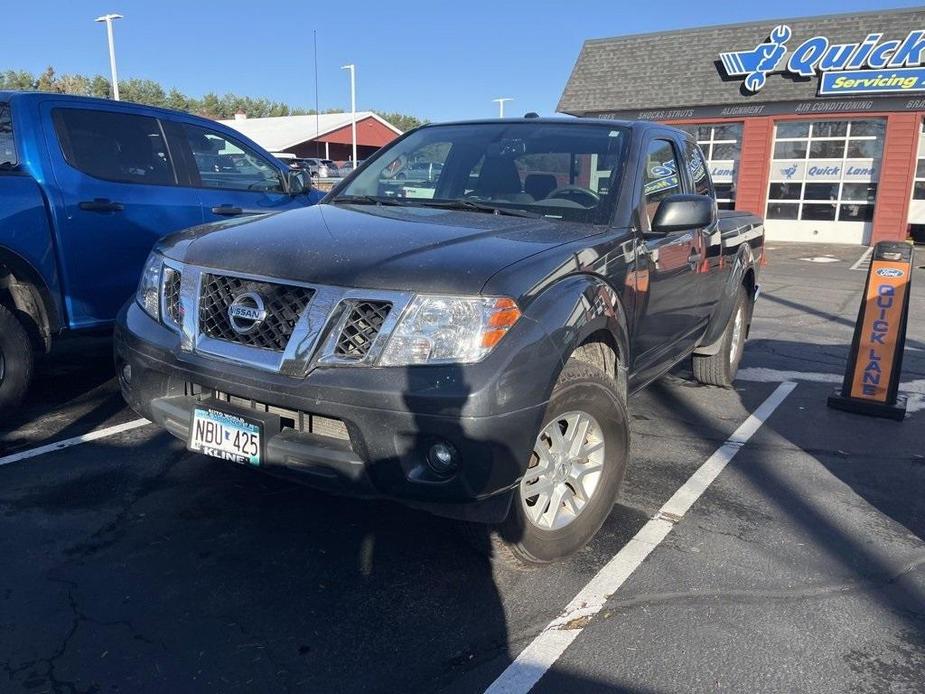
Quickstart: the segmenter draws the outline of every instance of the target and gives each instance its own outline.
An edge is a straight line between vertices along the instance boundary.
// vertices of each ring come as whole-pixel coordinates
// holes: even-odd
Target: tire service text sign
[[[875,247],[856,327],[847,369],[841,392],[829,398],[829,405],[836,408],[878,416],[903,419],[905,411],[905,400],[898,395],[898,388],[905,338],[913,255],[912,246],[906,243],[882,242]]]

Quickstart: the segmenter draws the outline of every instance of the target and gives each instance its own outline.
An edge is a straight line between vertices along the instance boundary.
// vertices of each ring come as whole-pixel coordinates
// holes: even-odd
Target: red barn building
[[[234,120],[220,121],[237,130],[273,153],[283,152],[292,153],[299,157],[311,157],[329,159],[337,161],[350,161],[352,154],[351,113],[330,113],[328,114],[249,118],[240,113]],[[373,112],[356,112],[357,128],[357,156],[361,161],[403,132]]]

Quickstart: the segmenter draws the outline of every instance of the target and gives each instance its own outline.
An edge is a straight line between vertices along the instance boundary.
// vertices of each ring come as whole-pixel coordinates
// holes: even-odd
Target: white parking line
[[[608,598],[613,595],[680,520],[720,473],[798,384],[785,381],[755,410],[711,457],[707,459],[687,481],[637,533],[591,580],[572,600],[561,614],[547,625],[542,631],[486,690],[487,694],[520,694],[528,692],[552,666],[583,630],[588,621],[601,610]]]
[[[862,255],[849,269],[854,270],[867,269],[868,262],[873,252],[873,247],[869,247]]]
[[[0,466],[2,466],[42,455],[51,452],[71,447],[103,438],[141,427],[151,423],[148,419],[141,418],[121,424],[90,432],[86,434],[66,439],[53,443],[26,450],[0,458]]]

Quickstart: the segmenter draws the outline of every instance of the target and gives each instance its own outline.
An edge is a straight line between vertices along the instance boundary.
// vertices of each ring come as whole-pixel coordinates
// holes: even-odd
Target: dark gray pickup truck
[[[574,553],[597,532],[617,499],[628,456],[627,397],[681,362],[692,358],[695,379],[718,386],[731,385],[748,335],[763,248],[763,221],[747,213],[718,216],[709,174],[700,150],[687,134],[655,123],[528,118],[431,125],[409,132],[375,155],[314,207],[193,228],[162,240],[146,264],[136,298],[124,307],[117,322],[115,353],[124,396],[135,410],[185,441],[191,449],[343,494],[388,498],[458,520],[510,560],[542,564]],[[439,176],[426,187],[401,187],[395,173],[421,161],[439,164]]]

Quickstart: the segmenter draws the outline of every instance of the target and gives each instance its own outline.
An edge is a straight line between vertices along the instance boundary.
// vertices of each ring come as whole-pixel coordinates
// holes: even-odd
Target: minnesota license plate
[[[205,407],[195,407],[193,413],[188,448],[192,451],[239,463],[257,466],[261,464],[262,438],[262,424],[258,421],[227,412]]]

